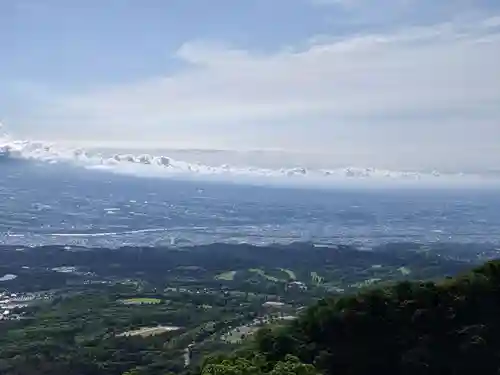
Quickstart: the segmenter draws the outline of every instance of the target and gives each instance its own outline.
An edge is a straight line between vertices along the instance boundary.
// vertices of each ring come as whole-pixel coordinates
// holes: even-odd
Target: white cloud
[[[298,51],[285,50],[266,55],[206,42],[189,42],[180,48],[175,57],[188,65],[176,74],[118,86],[97,88],[90,92],[56,98],[37,117],[44,134],[50,129],[60,137],[77,137],[88,139],[175,143],[219,147],[280,147],[329,152],[344,163],[365,163],[450,166],[458,163],[487,167],[500,162],[500,153],[495,145],[500,144],[500,84],[500,33],[497,17],[466,24],[449,23],[430,27],[410,28],[387,34],[355,36],[310,45],[307,49]]]
[[[321,8],[330,18],[333,25],[342,25],[357,28],[385,29],[397,25],[407,25],[430,24],[446,20],[454,20],[464,22],[476,21],[496,13],[500,10],[500,4],[495,4],[488,0],[306,0],[315,7]]]

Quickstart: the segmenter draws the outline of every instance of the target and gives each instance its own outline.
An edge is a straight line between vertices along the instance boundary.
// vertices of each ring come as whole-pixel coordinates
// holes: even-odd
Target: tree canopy
[[[497,374],[500,368],[500,261],[491,261],[467,274],[440,282],[401,282],[394,285],[365,291],[353,296],[323,299],[305,311],[300,318],[285,328],[263,329],[257,333],[252,348],[246,352],[246,363],[241,358],[208,365],[203,369],[203,373],[216,373],[215,369],[224,369],[232,373],[246,373],[239,366],[253,373],[266,373],[266,367],[272,373],[302,374],[315,372],[329,375],[392,374],[469,374],[478,371],[482,374]],[[253,365],[255,357],[266,364],[258,366]]]

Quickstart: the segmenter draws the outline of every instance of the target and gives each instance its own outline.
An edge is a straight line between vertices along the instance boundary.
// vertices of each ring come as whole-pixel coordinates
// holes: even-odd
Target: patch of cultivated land
[[[217,280],[221,280],[230,281],[234,280],[235,274],[236,276],[237,271],[228,271],[220,274],[215,277]]]
[[[291,280],[296,280],[296,276],[295,272],[289,269],[280,268],[280,270],[286,273]]]
[[[160,334],[167,332],[179,330],[180,329],[179,327],[169,326],[158,326],[154,327],[145,327],[135,330],[125,332],[117,336],[123,337],[124,336],[140,336],[145,337],[152,336]]]
[[[132,298],[128,299],[122,300],[120,301],[124,304],[134,305],[149,304],[157,304],[161,303],[161,300],[156,298]]]
[[[311,276],[312,282],[318,285],[322,284],[324,280],[324,278],[317,273],[315,272],[311,272]]]
[[[406,276],[411,274],[411,270],[409,268],[405,267],[400,267],[398,270],[400,271],[402,275]]]
[[[253,269],[249,269],[249,272],[255,273],[264,278],[270,281],[274,282],[278,282],[281,281],[277,278],[273,276],[271,276],[265,273],[262,269],[258,269],[252,268]]]

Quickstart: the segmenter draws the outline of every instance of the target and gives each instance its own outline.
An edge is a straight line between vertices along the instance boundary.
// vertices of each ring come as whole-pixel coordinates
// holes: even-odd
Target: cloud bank
[[[473,22],[453,22],[423,27],[413,27],[377,34],[352,35],[342,38],[316,37],[304,48],[288,47],[271,54],[258,53],[208,41],[194,41],[184,44],[172,58],[183,63],[183,68],[172,74],[110,87],[100,87],[84,92],[44,96],[41,108],[25,120],[39,123],[37,131],[32,132],[39,137],[110,141],[185,147],[206,147],[240,149],[253,148],[276,148],[328,154],[340,164],[377,165],[384,167],[435,168],[495,168],[500,162],[500,68],[500,17],[492,17]]]

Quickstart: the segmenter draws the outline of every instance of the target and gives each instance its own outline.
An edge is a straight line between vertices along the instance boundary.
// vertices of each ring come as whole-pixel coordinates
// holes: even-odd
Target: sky
[[[495,0],[108,0],[0,0],[0,120],[14,137],[86,144],[243,150],[254,149],[276,149],[317,154],[348,165],[404,168],[499,169],[500,159],[500,2]]]

